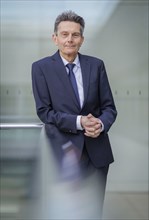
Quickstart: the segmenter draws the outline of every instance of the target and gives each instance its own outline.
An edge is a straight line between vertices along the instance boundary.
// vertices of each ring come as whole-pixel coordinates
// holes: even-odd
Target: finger
[[[97,130],[93,133],[98,136],[99,136],[101,132],[99,131],[101,130]]]
[[[91,136],[97,135],[98,136],[101,132],[101,128],[96,129],[94,128],[88,127],[90,128],[85,129],[85,133],[86,133]]]
[[[93,133],[97,130],[94,126],[86,126],[85,129],[86,132]],[[98,128],[98,130],[99,130],[99,129]]]
[[[98,118],[92,117],[88,120],[91,122],[95,124],[100,124],[100,120],[99,122]]]
[[[95,128],[96,124],[95,122],[88,121],[88,123],[87,121],[85,125],[87,128],[91,127],[95,129],[97,128]]]
[[[96,130],[92,131],[88,130],[85,130],[85,134],[86,134],[92,137],[97,136],[100,134],[100,130]]]
[[[95,127],[96,130],[101,130],[102,126],[100,123],[98,124],[96,124]]]
[[[95,132],[94,134],[94,131],[85,130],[85,134],[87,134],[89,136],[94,136]]]
[[[86,116],[88,117],[92,117],[94,116],[90,113]]]
[[[99,130],[100,131],[102,127],[101,128],[101,124],[93,123],[87,123],[85,127],[85,130],[94,131]]]

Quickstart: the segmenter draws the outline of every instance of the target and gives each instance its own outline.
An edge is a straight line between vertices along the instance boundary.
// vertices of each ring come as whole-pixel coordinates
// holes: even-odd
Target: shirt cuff
[[[105,131],[104,130],[104,126],[103,122],[99,119],[101,126],[101,132]]]
[[[83,130],[82,126],[81,125],[81,115],[78,115],[77,118],[76,122],[77,130]]]

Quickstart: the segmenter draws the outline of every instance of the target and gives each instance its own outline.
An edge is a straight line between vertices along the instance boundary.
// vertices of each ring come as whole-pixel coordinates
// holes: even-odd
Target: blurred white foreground
[[[80,173],[76,163],[71,162],[70,158],[67,158],[67,164],[65,160],[65,165],[66,170],[73,173],[73,170],[75,175],[71,179],[67,178],[70,173],[65,173],[65,169],[59,170],[51,149],[47,140],[44,133],[44,127],[41,134],[40,142],[39,146],[38,159],[35,169],[35,176],[33,180],[32,186],[32,195],[24,213],[24,217],[27,219],[53,219],[70,219],[99,219],[99,204],[100,198],[99,185],[97,176],[96,172],[84,177]],[[75,155],[71,155],[71,159],[75,159]]]

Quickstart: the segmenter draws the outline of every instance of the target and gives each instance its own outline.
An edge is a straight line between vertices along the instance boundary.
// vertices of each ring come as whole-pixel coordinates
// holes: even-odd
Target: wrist
[[[84,128],[84,123],[83,122],[84,116],[81,115],[80,120],[80,124],[82,128],[83,130]]]
[[[83,130],[85,128],[82,127],[81,118],[83,116],[79,115],[77,117],[77,130]]]
[[[104,126],[103,122],[99,119],[99,121],[101,125],[101,132],[105,131],[104,130]]]

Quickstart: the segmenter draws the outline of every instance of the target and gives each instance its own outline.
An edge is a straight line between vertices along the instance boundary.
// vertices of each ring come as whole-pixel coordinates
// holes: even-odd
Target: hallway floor
[[[148,198],[149,198],[147,193],[135,192],[137,193],[131,192],[107,192],[106,194],[104,207],[103,220],[148,220],[149,218]]]

